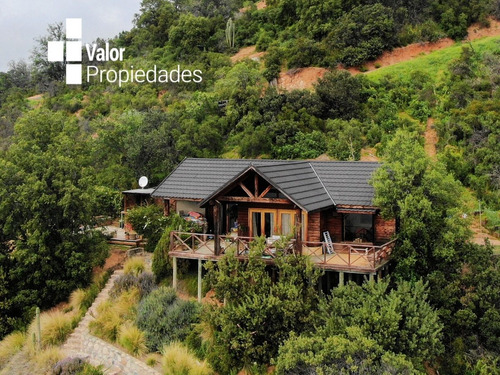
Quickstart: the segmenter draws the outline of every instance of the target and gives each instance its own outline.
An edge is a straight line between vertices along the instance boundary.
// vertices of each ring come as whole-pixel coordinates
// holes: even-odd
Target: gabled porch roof
[[[292,202],[305,211],[310,212],[334,206],[335,203],[319,178],[313,167],[309,162],[301,161],[282,164],[256,165],[252,164],[227,182],[201,202],[200,206],[206,205],[209,201],[216,198],[226,190],[238,181],[243,179],[247,174],[253,171]],[[264,197],[254,197],[255,201]]]

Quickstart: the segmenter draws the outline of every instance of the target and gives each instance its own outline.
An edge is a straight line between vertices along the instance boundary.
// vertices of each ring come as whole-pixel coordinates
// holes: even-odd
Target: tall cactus
[[[235,25],[232,19],[230,18],[227,23],[225,33],[226,37],[226,41],[229,47],[232,48],[234,47],[235,37]]]

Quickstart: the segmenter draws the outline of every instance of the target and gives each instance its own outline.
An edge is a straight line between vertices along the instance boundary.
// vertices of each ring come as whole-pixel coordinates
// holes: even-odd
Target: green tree
[[[16,326],[28,322],[35,306],[47,308],[67,297],[71,291],[90,282],[92,268],[103,263],[107,253],[107,247],[101,234],[93,230],[94,197],[92,179],[92,170],[84,137],[74,120],[68,120],[62,113],[53,113],[46,110],[37,110],[26,115],[16,124],[14,142],[0,166],[0,233],[2,246],[1,265],[8,286],[9,298],[6,311],[2,311],[2,315],[17,319]]]

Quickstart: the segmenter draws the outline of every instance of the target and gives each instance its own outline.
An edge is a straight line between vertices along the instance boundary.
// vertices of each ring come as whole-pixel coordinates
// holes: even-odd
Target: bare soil
[[[471,226],[471,230],[474,232],[472,242],[476,243],[477,244],[484,245],[485,241],[485,239],[488,239],[492,246],[500,246],[500,239],[499,239],[488,233],[488,231],[484,228],[479,226],[479,224],[478,220],[475,220]]]
[[[262,0],[257,3],[256,4],[257,10],[261,10],[267,7],[266,1],[264,0]],[[249,8],[250,7],[245,7],[240,9],[239,10],[240,13],[245,13]]]
[[[380,158],[376,156],[376,149],[374,148],[368,148],[368,147],[361,150],[361,154],[360,161],[364,161],[377,162],[381,159]]]
[[[243,60],[247,58],[252,59],[259,59],[266,54],[264,53],[266,52],[257,52],[255,46],[248,46],[250,47],[245,47],[241,49],[234,55],[231,58],[232,63],[234,63]]]
[[[287,90],[289,91],[299,89],[311,89],[316,82],[325,75],[328,70],[324,68],[316,67],[309,67],[305,68],[301,68],[289,70],[289,71],[280,73],[280,77],[278,79],[278,88],[282,90]]]

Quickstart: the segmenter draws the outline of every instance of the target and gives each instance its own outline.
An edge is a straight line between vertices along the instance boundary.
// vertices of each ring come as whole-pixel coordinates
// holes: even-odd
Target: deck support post
[[[172,257],[173,267],[173,279],[172,286],[174,290],[177,290],[177,257],[173,256],[175,257]]]
[[[352,273],[348,273],[348,282],[351,282],[352,280]]]
[[[374,273],[370,273],[369,276],[369,282],[374,282],[374,278],[375,274]]]
[[[198,302],[201,303],[202,299],[202,259],[198,259]]]
[[[381,268],[378,272],[377,276],[377,280],[379,281],[382,280],[383,276],[383,271]]]
[[[345,272],[341,271],[339,273],[339,282],[338,286],[340,287],[344,286],[344,273]]]

